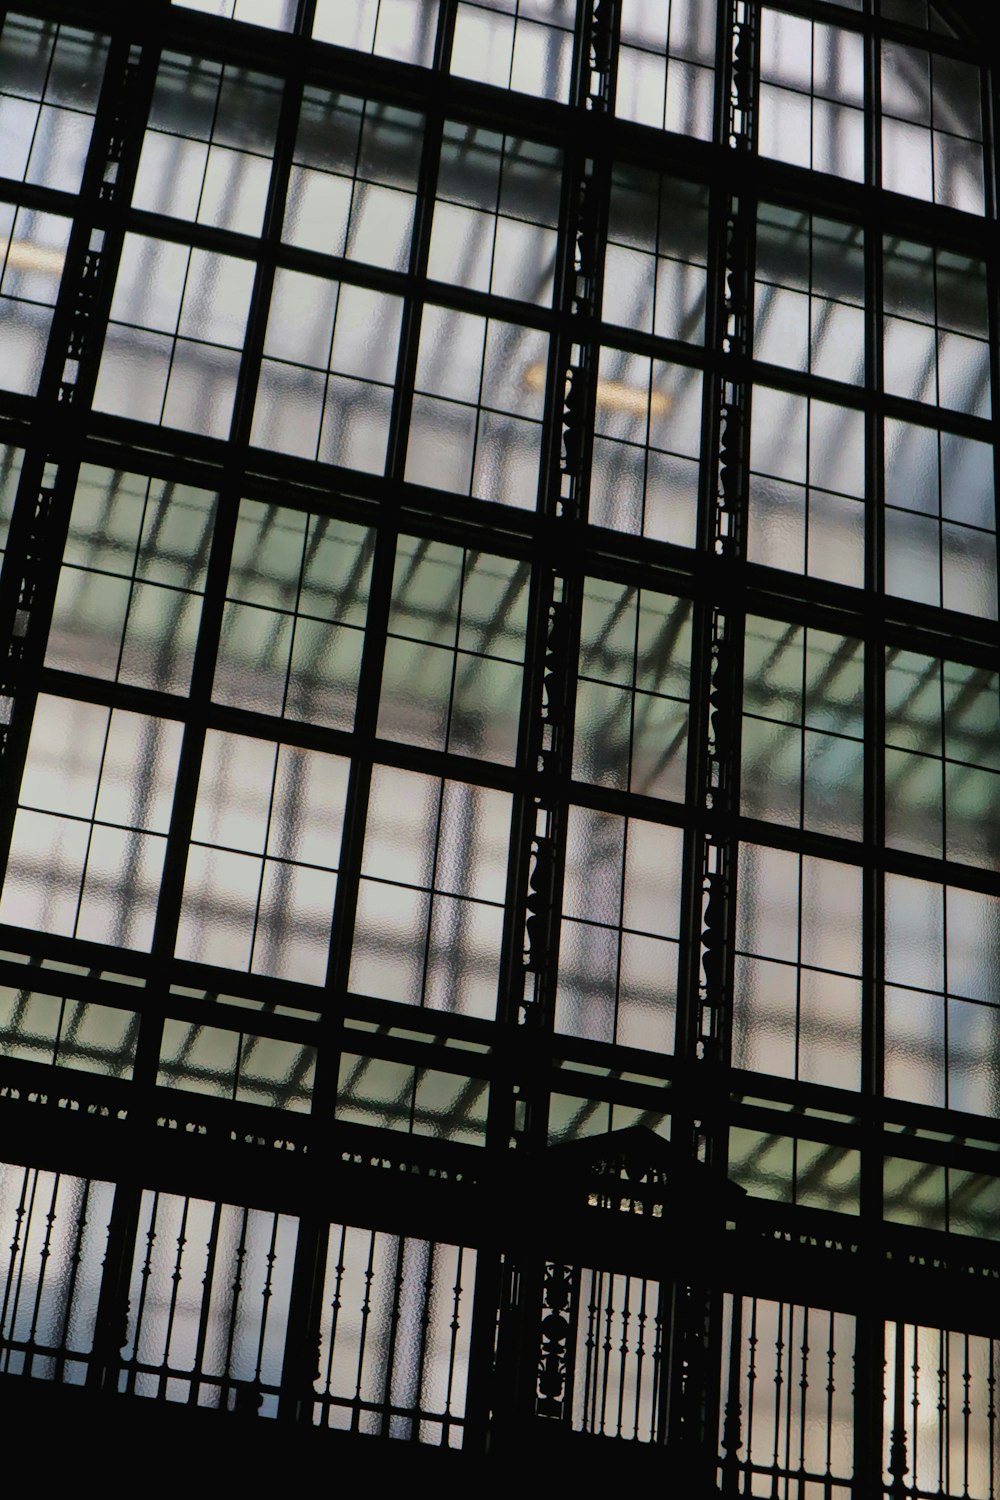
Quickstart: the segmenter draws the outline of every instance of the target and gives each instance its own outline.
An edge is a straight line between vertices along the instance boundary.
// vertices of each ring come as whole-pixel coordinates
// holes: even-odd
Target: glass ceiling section
[[[998,1119],[994,966],[1000,779],[995,407],[996,287],[988,69],[920,0],[716,4],[700,0],[357,0],[172,0],[160,37],[120,18],[103,33],[9,12],[0,31],[0,601],[12,645],[2,689],[2,948],[33,960],[32,976],[0,975],[0,1055],[123,1082],[469,1146],[517,1140],[512,1085],[490,1052],[501,1033],[541,1080],[526,1139],[565,1140],[644,1118],[669,1131],[667,1091],[708,1055],[718,1063],[718,1120],[749,1077],[768,1100],[850,1094],[851,1121],[931,1107]],[[854,1213],[864,1201],[857,1125],[839,1143],[732,1122],[732,1174],[780,1202]],[[319,1418],[337,1426],[349,1404],[332,1328]],[[902,1223],[918,1191],[894,1164],[885,1200]],[[961,1216],[946,1185],[934,1214]]]

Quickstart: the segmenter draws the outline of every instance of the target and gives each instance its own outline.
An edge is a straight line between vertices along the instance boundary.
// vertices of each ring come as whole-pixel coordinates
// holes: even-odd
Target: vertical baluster
[[[83,1252],[83,1242],[87,1225],[92,1185],[90,1179],[75,1179],[76,1199],[75,1231],[69,1261],[69,1271],[58,1317],[58,1339],[54,1379],[61,1383],[65,1370],[69,1324],[75,1301],[77,1284]]]
[[[619,1372],[617,1410],[615,1426],[615,1437],[622,1438],[622,1422],[625,1406],[625,1390],[629,1345],[628,1340],[631,1315],[631,1295],[633,1278],[626,1275],[623,1279],[623,1300],[621,1316],[621,1340],[619,1350],[620,1365]]]
[[[662,1414],[664,1410],[664,1383],[666,1376],[667,1346],[667,1331],[665,1327],[666,1309],[670,1304],[669,1300],[659,1296],[654,1321],[654,1344],[652,1356],[652,1372],[653,1386],[651,1396],[651,1437],[654,1442],[665,1443],[669,1435],[666,1422]]]
[[[8,1371],[10,1367],[11,1350],[9,1341],[13,1340],[25,1250],[22,1241],[26,1242],[29,1233],[37,1173],[23,1168],[19,1202],[15,1212],[14,1236],[11,1242],[9,1266],[5,1284],[3,1303],[0,1309],[0,1334],[7,1343],[0,1365],[0,1371]],[[29,1180],[31,1184],[31,1192],[29,1197]]]
[[[758,1342],[757,1335],[757,1298],[752,1298],[750,1305],[750,1326],[748,1344],[747,1383],[747,1466],[753,1463],[755,1456],[754,1446],[755,1429],[754,1425],[755,1409],[755,1388],[757,1379],[756,1356]]]
[[[165,1398],[168,1378],[167,1372],[170,1364],[170,1348],[183,1269],[184,1250],[187,1243],[187,1226],[190,1201],[186,1196],[182,1201],[181,1221],[176,1244],[176,1255],[174,1268],[171,1278],[172,1287],[167,1311],[162,1362],[163,1370],[156,1396]],[[192,1382],[189,1391],[189,1401],[193,1399],[196,1384]],[[196,1363],[196,1368],[200,1368],[200,1359]]]
[[[891,1477],[891,1493],[893,1497],[902,1497],[905,1492],[905,1477],[908,1471],[905,1384],[906,1386],[905,1326],[898,1322],[894,1326],[894,1353],[893,1426],[890,1444],[889,1471]],[[913,1448],[915,1470],[916,1446],[914,1437]]]
[[[205,1366],[205,1354],[209,1329],[213,1311],[212,1288],[221,1230],[222,1205],[217,1202],[212,1206],[212,1220],[209,1234],[207,1259],[202,1282],[202,1293],[199,1311],[199,1321],[194,1362],[194,1375],[189,1390],[188,1400],[192,1405],[197,1402],[200,1385],[199,1377]],[[220,1389],[220,1405],[224,1405],[225,1383]],[[185,1216],[189,1208],[185,1199]],[[226,1369],[223,1365],[223,1378]]]
[[[997,1440],[997,1423],[999,1414],[997,1406],[997,1369],[1000,1358],[1000,1343],[992,1339],[988,1341],[987,1356],[987,1420],[989,1476],[989,1500],[997,1500],[998,1463]]]
[[[234,1260],[233,1275],[229,1290],[229,1313],[223,1362],[222,1407],[228,1410],[230,1393],[233,1389],[232,1371],[234,1346],[244,1280],[244,1264],[247,1253],[247,1232],[250,1211],[244,1207],[241,1211],[240,1235]],[[240,1395],[237,1387],[234,1403],[239,1409]]]
[[[464,1249],[461,1245],[456,1248],[455,1272],[450,1329],[447,1381],[442,1442],[443,1446],[450,1446],[450,1433],[453,1420],[452,1407],[460,1317],[461,1296],[463,1291]]]
[[[833,1466],[833,1438],[835,1378],[836,1327],[835,1315],[832,1310],[828,1315],[826,1402],[826,1452],[825,1456],[826,1476],[828,1484],[832,1476]]]
[[[389,1334],[383,1380],[381,1436],[392,1436],[392,1400],[393,1378],[396,1361],[396,1346],[403,1299],[406,1294],[405,1253],[407,1243],[403,1236],[396,1236],[396,1258],[393,1279],[392,1301],[389,1325]]]
[[[149,1285],[152,1272],[152,1259],[156,1237],[156,1228],[159,1210],[159,1193],[147,1189],[142,1196],[142,1206],[148,1206],[149,1216],[147,1221],[145,1254],[139,1277],[139,1295],[136,1301],[133,1342],[131,1359],[132,1367],[127,1373],[125,1388],[128,1394],[134,1394],[140,1346],[144,1338],[144,1327]]]
[[[913,1324],[912,1394],[911,1399],[911,1437],[912,1453],[911,1470],[914,1488],[918,1485],[921,1477],[920,1464],[920,1456],[922,1449],[919,1440],[918,1418],[920,1402],[919,1388],[920,1354],[919,1328]]]
[[[798,1442],[799,1468],[803,1473],[806,1469],[806,1436],[807,1430],[806,1417],[808,1401],[809,1308],[805,1307],[802,1311],[802,1325],[801,1344],[799,1422]]]
[[[970,1361],[970,1338],[967,1334],[962,1337],[963,1355],[963,1402],[962,1407],[963,1429],[963,1489],[965,1496],[970,1494],[970,1482],[974,1477],[970,1471],[971,1447],[972,1433],[971,1429],[972,1413],[972,1371]]]
[[[265,1258],[266,1267],[264,1284],[261,1295],[262,1304],[259,1333],[254,1368],[254,1383],[259,1392],[262,1383],[264,1351],[270,1305],[273,1294],[273,1284],[274,1268],[277,1257],[277,1241],[279,1217],[276,1213],[271,1215],[272,1226],[268,1249]]]
[[[637,1334],[635,1346],[635,1385],[633,1439],[639,1440],[643,1378],[645,1371],[645,1333],[647,1298],[650,1284],[644,1277],[640,1282],[640,1298],[637,1319]]]
[[[784,1377],[785,1321],[785,1304],[778,1302],[777,1307],[777,1324],[775,1344],[774,1405],[772,1473],[772,1496],[777,1500],[779,1495],[777,1477],[780,1460],[783,1389],[786,1383]]]
[[[583,1431],[592,1431],[592,1420],[589,1413],[592,1393],[596,1379],[596,1320],[598,1315],[597,1306],[597,1273],[591,1270],[582,1273],[589,1277],[589,1300],[587,1306],[587,1331],[585,1341],[585,1362],[582,1399],[582,1412],[581,1423]]]
[[[49,1261],[52,1254],[52,1242],[56,1216],[56,1204],[61,1178],[57,1173],[52,1179],[47,1210],[45,1214],[45,1231],[39,1255],[40,1264],[38,1272],[26,1341],[30,1347],[25,1357],[25,1374],[34,1373],[35,1350],[37,1343],[38,1323],[46,1288]]]
[[[333,1378],[336,1356],[336,1344],[339,1318],[342,1302],[345,1261],[346,1226],[341,1225],[337,1261],[334,1271],[334,1286],[330,1309],[331,1313],[327,1359],[324,1384],[326,1398],[324,1426],[329,1424],[332,1410]],[[330,1250],[327,1255],[332,1254],[332,1233],[338,1226],[331,1226]]]
[[[364,1276],[365,1283],[361,1309],[361,1321],[355,1386],[354,1409],[351,1428],[352,1432],[359,1432],[363,1381],[363,1373],[368,1326],[371,1310],[372,1291],[374,1276],[374,1260],[377,1236],[376,1231],[369,1231],[369,1254]]]
[[[938,1348],[937,1392],[937,1430],[939,1486],[944,1493],[950,1489],[950,1448],[948,1426],[948,1395],[947,1386],[948,1362],[948,1334],[943,1330],[938,1330],[937,1336]]]
[[[613,1274],[607,1273],[607,1299],[604,1320],[603,1358],[601,1392],[601,1410],[600,1427],[594,1429],[604,1434],[607,1415],[607,1400],[612,1350],[613,1346],[612,1329],[614,1310],[615,1279]]]
[[[410,1437],[414,1441],[421,1441],[421,1417],[425,1410],[424,1393],[424,1376],[431,1317],[433,1295],[435,1258],[441,1251],[441,1247],[431,1242],[426,1249],[426,1267],[422,1293],[422,1302],[419,1315],[419,1333],[415,1377],[415,1408]]]
[[[739,1479],[739,1451],[743,1445],[741,1427],[741,1388],[743,1337],[743,1298],[738,1292],[729,1299],[730,1310],[728,1385],[722,1434],[723,1459],[722,1464],[722,1489],[725,1496],[736,1496]]]

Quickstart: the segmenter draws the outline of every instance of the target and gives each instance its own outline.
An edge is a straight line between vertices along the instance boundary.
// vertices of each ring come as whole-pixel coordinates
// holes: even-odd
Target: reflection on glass
[[[189,685],[198,631],[216,496],[188,486],[85,464],[80,468],[46,651],[46,664],[66,670],[183,694]]]
[[[545,305],[552,303],[562,162],[560,151],[519,138],[445,121],[428,264],[430,278],[471,289]]]
[[[702,139],[711,139],[713,128],[714,84],[717,7],[697,0],[622,0],[615,108],[618,117]]]
[[[590,577],[584,584],[573,766],[576,777],[589,782],[680,802],[684,801],[687,762],[691,621],[691,602]]]
[[[860,641],[756,616],[747,617],[745,637],[741,788],[741,808],[747,816],[857,839],[861,836],[863,785],[863,647]]]
[[[338,1120],[480,1146],[485,1144],[490,1089],[485,1080],[373,1056],[344,1052],[341,1056],[336,1115]]]
[[[262,447],[377,474],[384,470],[403,300],[393,295],[281,268],[275,275],[250,440]]]
[[[365,100],[325,89],[305,88],[287,195],[282,239],[306,249],[401,270],[408,268],[416,201],[416,185],[424,123],[422,115],[374,100]]]
[[[450,69],[457,76],[566,103],[569,98],[576,5],[574,0],[458,0]]]
[[[351,990],[408,1004],[488,1018],[495,1015],[510,832],[511,800],[508,793],[377,765],[372,778],[350,977]]]
[[[0,387],[33,396],[38,388],[52,320],[52,311],[59,291],[71,226],[69,218],[0,202],[0,323],[3,329],[3,358],[0,362]]]
[[[537,499],[544,383],[537,378],[547,363],[548,335],[537,329],[427,304],[423,312],[406,465],[407,481],[534,510]]]
[[[749,560],[859,588],[864,584],[865,528],[865,429],[864,412],[757,385],[752,393],[747,553]]]
[[[679,829],[575,806],[569,808],[555,1028],[562,1033],[658,1052],[673,1052],[674,1042],[683,837]]]
[[[758,148],[762,155],[860,182],[864,177],[864,58],[862,34],[763,7],[760,22],[760,88]]]
[[[842,1088],[859,1089],[861,1077],[862,872],[857,868],[792,852],[748,844],[741,845],[737,899],[737,921],[733,1037],[733,1061],[736,1066]]]
[[[325,980],[349,762],[327,754],[211,730],[206,737],[176,945],[178,957],[315,984]]]
[[[433,63],[440,0],[352,0],[348,5],[342,0],[316,0],[312,35],[318,40],[404,62],[427,66]]]
[[[1000,987],[1000,900],[996,896],[896,875],[886,877],[885,996],[885,1091],[889,1096],[934,1104],[994,1118],[1000,1108],[1000,1015],[996,1006]]]
[[[146,950],[151,946],[181,735],[180,724],[128,711],[41,695],[37,702],[20,790],[6,875],[0,900],[0,922]]]
[[[221,437],[228,436],[254,275],[252,262],[128,232],[125,237],[94,401],[96,409],[118,415]]]
[[[240,503],[212,694],[216,701],[345,730],[352,729],[361,664],[374,539],[366,527],[247,499]]]
[[[520,716],[529,569],[514,560],[403,535],[398,541],[377,730],[384,737],[512,764],[516,754]]]
[[[252,235],[261,234],[281,98],[279,80],[244,69],[168,52],[162,55],[138,168],[133,198],[134,207]]]
[[[993,448],[984,442],[887,418],[885,422],[885,586],[888,593],[988,619],[997,619],[997,578],[994,461]]]
[[[75,194],[81,186],[108,49],[107,39],[96,34],[28,16],[8,13],[0,25],[0,158],[0,176]]]

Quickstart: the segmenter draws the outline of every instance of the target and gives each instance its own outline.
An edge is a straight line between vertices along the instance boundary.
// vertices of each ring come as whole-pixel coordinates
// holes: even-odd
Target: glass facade
[[[0,14],[0,907],[0,1374],[482,1454],[513,1432],[582,1452],[656,1453],[700,1493],[826,1500],[1000,1494],[1000,1320],[962,1281],[1000,1278],[1000,662],[996,531],[997,243],[992,68],[960,8],[900,0],[162,0],[127,9],[28,1]],[[159,1142],[137,1175],[127,1139]],[[388,1205],[377,1179],[389,1167],[406,1185]],[[85,1160],[71,1143],[75,1117],[89,1120]]]

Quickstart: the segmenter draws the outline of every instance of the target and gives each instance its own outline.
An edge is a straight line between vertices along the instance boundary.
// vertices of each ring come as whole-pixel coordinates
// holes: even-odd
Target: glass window
[[[797,1136],[785,1136],[734,1125],[730,1128],[728,1174],[731,1180],[744,1187],[750,1196],[798,1206],[856,1215],[860,1207],[861,1153],[843,1145]],[[772,1396],[770,1428],[773,1434],[774,1409]]]
[[[377,765],[372,778],[350,976],[352,991],[433,1009],[492,1019],[496,1010],[512,801],[505,792]]]
[[[881,101],[882,183],[888,189],[981,215],[984,210],[984,176],[980,70],[973,63],[937,55],[897,41],[883,41],[881,48]]]
[[[342,0],[316,0],[313,36],[318,40],[400,61],[429,67],[433,64],[440,0],[352,0],[348,5]]]
[[[888,236],[884,239],[884,380],[887,393],[987,418],[991,412],[991,383],[988,338],[989,319],[986,268],[981,260]]]
[[[288,32],[294,29],[299,0],[171,0],[172,4],[178,5],[224,19],[233,19],[237,21]]]
[[[69,218],[0,202],[0,322],[3,328],[4,353],[0,366],[0,387],[27,395],[37,393],[47,347],[54,306],[58,296],[72,224]]]
[[[639,332],[702,344],[705,332],[708,231],[708,194],[704,187],[633,167],[616,166],[613,170],[605,264],[602,314],[605,321]]]
[[[1000,1028],[998,1010],[1000,991],[1000,899],[993,895],[920,881],[904,875],[887,875],[885,889],[885,1094],[993,1118],[1000,1112]]]
[[[340,850],[349,763],[340,757],[210,729],[206,737],[188,859],[176,947],[178,957],[320,985],[325,979]]]
[[[0,1057],[9,1057],[64,1067],[104,1076],[128,1079],[132,1077],[139,1027],[139,1016],[133,1011],[23,988],[0,987]]]
[[[109,1231],[116,1191],[113,1183],[0,1162],[0,1242],[9,1247],[4,1294],[4,1372],[8,1377],[22,1375],[74,1385],[85,1384],[98,1333],[97,1319],[102,1272],[108,1253]]]
[[[21,448],[8,444],[0,444],[0,569],[2,567],[7,547],[10,528],[24,456],[24,452]]]
[[[764,7],[760,19],[760,87],[758,147],[761,155],[860,182],[864,177],[864,55],[862,34]]]
[[[147,951],[151,945],[181,738],[180,724],[142,714],[43,695],[37,701],[20,789],[9,860],[0,902],[0,922]]]
[[[997,1374],[1000,1345],[995,1339],[959,1329],[886,1322],[884,1351],[885,1387],[883,1425],[883,1463],[888,1468],[894,1411],[901,1412],[903,1428],[897,1452],[905,1441],[909,1456],[908,1476],[917,1492],[945,1494],[962,1487],[969,1496],[984,1497],[995,1487],[997,1470],[995,1417]],[[905,1375],[904,1394],[896,1397],[897,1339],[901,1339],[900,1361]]]
[[[653,591],[588,577],[584,586],[572,773],[582,781],[682,803],[685,796],[689,714],[691,635],[691,602]]]
[[[892,847],[991,869],[1000,863],[1000,679],[995,671],[890,647],[886,653],[886,691],[885,814],[886,842]]]
[[[245,499],[240,504],[216,665],[213,698],[235,706],[348,731],[353,728],[355,702],[360,674],[374,541],[371,531],[348,522]]]
[[[477,1258],[475,1249],[336,1224],[330,1226],[320,1310],[318,1377],[313,1387],[312,1420],[314,1426],[384,1437],[415,1440],[445,1448],[460,1448],[463,1442]]]
[[[474,290],[545,305],[551,304],[557,249],[562,157],[558,150],[519,138],[445,121],[428,264],[429,277]]]
[[[528,565],[508,558],[404,535],[398,541],[382,680],[378,732],[384,737],[511,764],[516,758],[521,705],[529,572]]]
[[[212,493],[170,481],[84,464],[80,469],[59,578],[45,660],[48,666],[164,691],[184,693],[188,690],[199,628],[216,499]]]
[[[701,440],[703,378],[702,371],[605,345],[600,351],[590,484],[589,515],[592,524],[689,547],[696,541]]]
[[[812,856],[745,843],[739,852],[732,1058],[734,1066],[840,1088],[859,1089],[861,1080],[862,998],[862,870]]]
[[[162,54],[132,200],[134,207],[252,235],[262,233],[281,95],[279,80],[241,68],[169,52]]]
[[[697,0],[622,0],[615,109],[617,116],[643,124],[707,140],[713,137],[714,71],[718,6]]]
[[[168,1018],[163,1025],[157,1082],[160,1086],[296,1112],[310,1112],[316,1057],[315,1047],[283,1039]]]
[[[288,189],[282,238],[288,243],[310,250],[403,271],[408,268],[416,204],[416,191],[425,118],[417,112],[325,89],[305,88]]]
[[[860,227],[824,219],[805,212],[764,204],[758,209],[754,329],[754,354],[757,359],[834,380],[863,384],[865,376],[865,298],[863,233]]]
[[[4,144],[0,159],[0,176],[73,193],[80,189],[107,57],[108,41],[101,35],[10,12],[0,24],[0,139]]]
[[[428,305],[423,312],[405,477],[412,482],[533,510],[537,500],[542,416],[548,357],[549,336],[540,330],[500,320]]]
[[[478,1146],[485,1145],[490,1086],[485,1080],[378,1056],[346,1052],[341,1054],[336,1117],[343,1121]]]
[[[741,777],[741,809],[747,816],[853,839],[862,837],[864,757],[863,643],[816,629],[751,615],[746,620]]]
[[[125,237],[94,401],[96,409],[117,415],[219,437],[228,437],[255,269],[251,261],[128,232]]]
[[[454,75],[566,103],[570,92],[576,0],[458,0],[451,64]]]
[[[390,294],[281,268],[275,275],[250,440],[260,447],[376,473],[384,472],[403,300]]]
[[[674,1051],[683,836],[680,829],[575,806],[568,809],[566,851],[555,1024],[557,1031],[597,1041],[667,1053]]]
[[[997,574],[994,458],[992,445],[961,436],[887,418],[885,424],[885,586],[888,593],[987,619],[997,619]]]
[[[296,1217],[146,1189],[142,1190],[129,1283],[119,1390],[125,1394],[234,1411],[241,1384],[253,1391],[254,1410],[262,1416],[275,1417],[283,1365],[298,1227]],[[148,1289],[171,1286],[171,1293],[150,1294]]]
[[[864,585],[865,535],[865,425],[864,412],[757,385],[752,393],[749,495],[747,515],[747,555],[749,560],[858,588]]]

